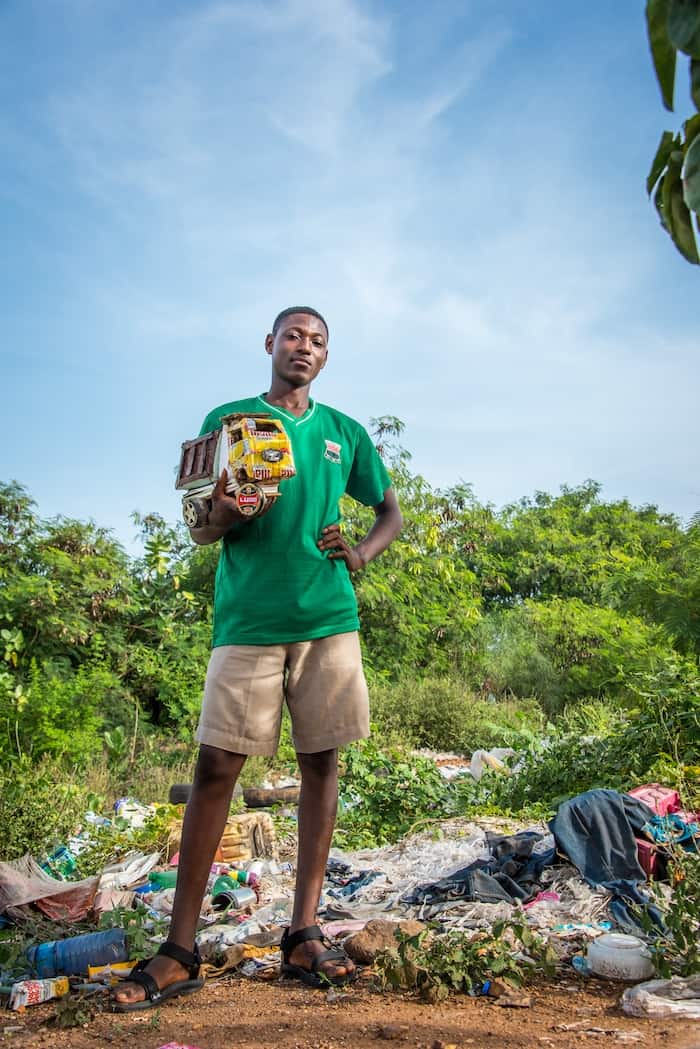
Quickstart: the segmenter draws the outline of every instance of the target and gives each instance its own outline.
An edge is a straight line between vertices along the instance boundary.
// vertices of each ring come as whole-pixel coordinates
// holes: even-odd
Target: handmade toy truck
[[[176,488],[183,491],[183,518],[188,527],[194,528],[206,525],[211,505],[211,494],[224,469],[228,476],[225,492],[235,498],[240,513],[251,519],[268,511],[280,495],[279,484],[281,480],[294,476],[296,472],[290,442],[281,421],[267,413],[254,414],[234,413],[223,418],[221,428],[183,443]]]

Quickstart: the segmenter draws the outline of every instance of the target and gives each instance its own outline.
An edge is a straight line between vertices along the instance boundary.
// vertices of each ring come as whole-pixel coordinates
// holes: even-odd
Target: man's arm
[[[238,509],[234,498],[226,494],[227,473],[223,471],[212,493],[212,508],[209,514],[207,524],[201,527],[190,529],[190,534],[194,542],[199,545],[209,545],[221,539],[235,523],[248,520]]]
[[[403,522],[402,515],[393,489],[389,488],[385,491],[383,501],[374,507],[375,521],[366,536],[356,546],[350,546],[342,535],[339,523],[324,528],[317,545],[321,551],[329,550],[328,559],[344,559],[350,573],[359,570],[385,550],[400,532]]]

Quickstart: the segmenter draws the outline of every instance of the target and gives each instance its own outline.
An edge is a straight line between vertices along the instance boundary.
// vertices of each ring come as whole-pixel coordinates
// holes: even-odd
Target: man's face
[[[267,335],[265,343],[266,352],[271,356],[273,372],[294,387],[300,387],[309,385],[325,365],[328,353],[326,328],[322,320],[312,315],[301,313],[288,315],[283,319],[275,335]]]

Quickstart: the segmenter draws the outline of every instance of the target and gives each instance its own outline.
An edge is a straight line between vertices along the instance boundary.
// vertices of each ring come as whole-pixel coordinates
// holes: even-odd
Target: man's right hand
[[[227,494],[226,489],[228,477],[227,471],[223,470],[215,486],[211,496],[212,506],[208,519],[208,526],[227,529],[236,522],[246,520],[245,515],[240,513],[235,498]]]

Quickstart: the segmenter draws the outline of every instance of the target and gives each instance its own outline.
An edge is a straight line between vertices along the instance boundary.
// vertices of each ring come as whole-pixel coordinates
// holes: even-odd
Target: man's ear
[[[326,350],[324,360],[321,366],[321,369],[325,368],[328,358],[328,350],[326,347]]]
[[[274,345],[274,337],[272,334],[268,334],[265,339],[265,349],[267,354],[270,355],[272,354]]]

